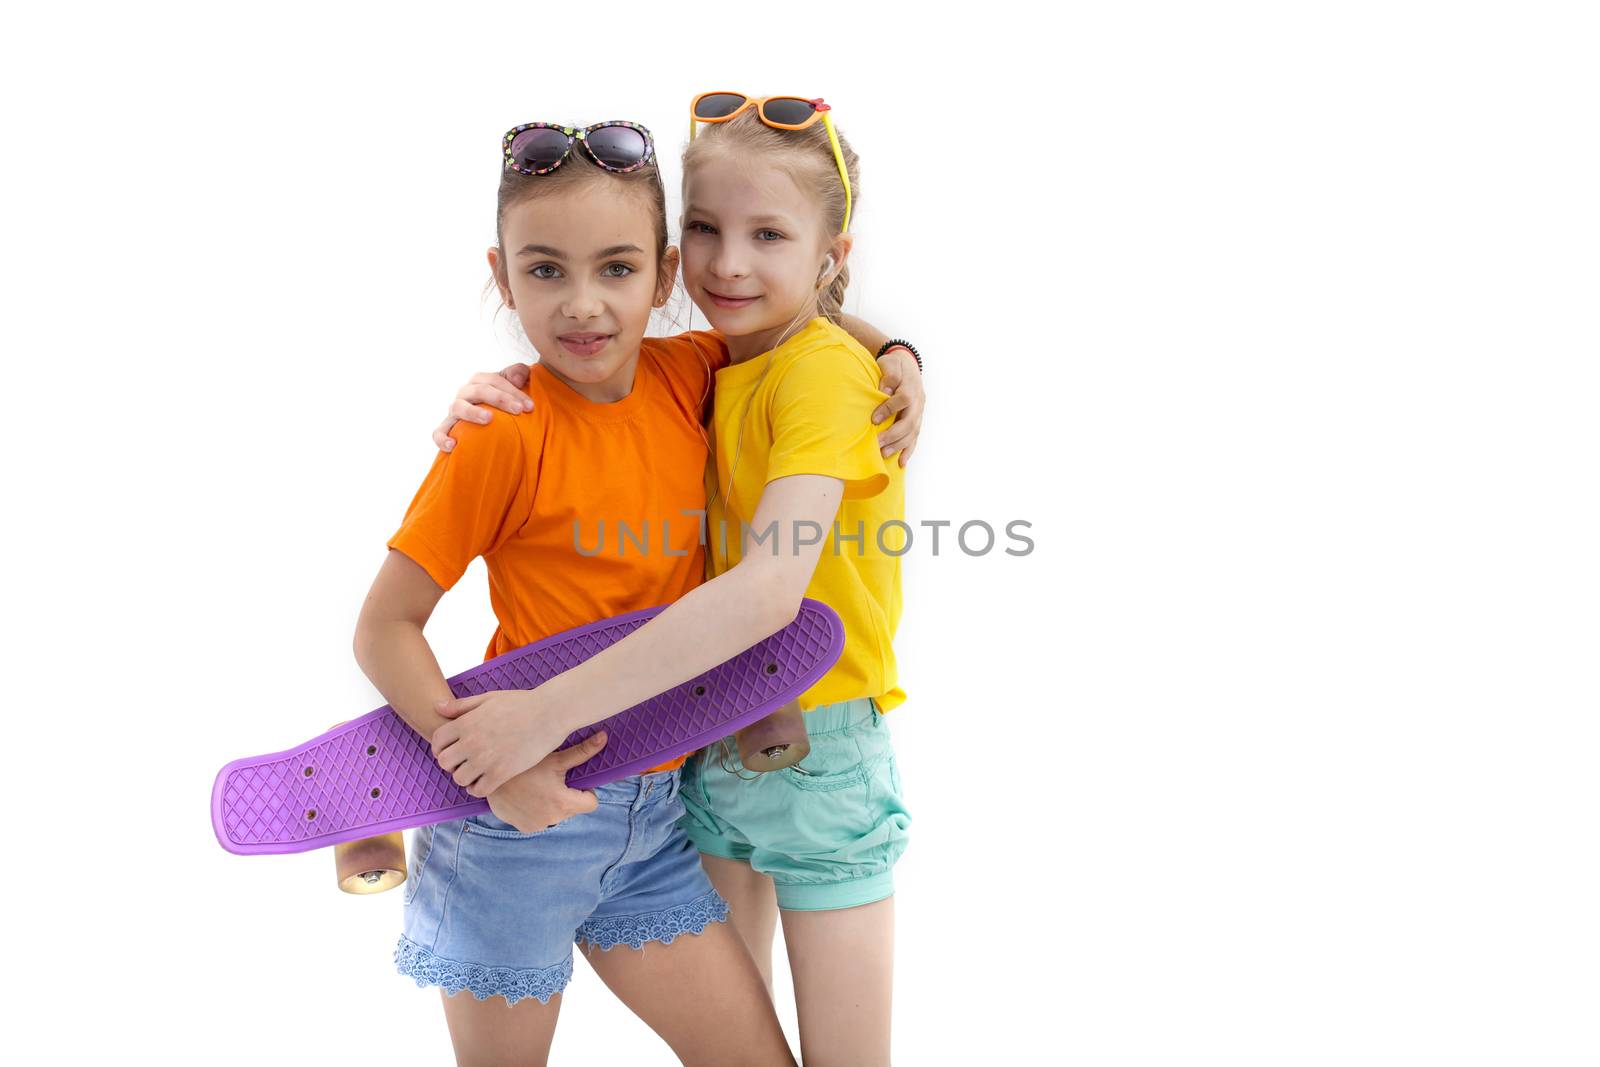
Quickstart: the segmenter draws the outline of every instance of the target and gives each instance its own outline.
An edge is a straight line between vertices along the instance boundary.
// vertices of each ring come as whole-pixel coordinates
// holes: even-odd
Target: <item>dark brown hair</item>
[[[507,262],[503,236],[503,223],[509,209],[525,202],[566,191],[583,183],[602,182],[613,183],[619,194],[636,196],[646,201],[651,210],[656,246],[655,263],[658,273],[668,244],[668,234],[664,188],[655,161],[640,169],[624,174],[610,172],[594,164],[575,147],[572,155],[555,170],[547,174],[530,176],[502,167],[497,196],[496,237],[502,265]],[[495,287],[498,280],[491,278],[490,285]]]

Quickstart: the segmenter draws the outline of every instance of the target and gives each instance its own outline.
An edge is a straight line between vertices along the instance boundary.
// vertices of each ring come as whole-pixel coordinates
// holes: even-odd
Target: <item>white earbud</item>
[[[819,274],[819,282],[831,272],[835,265],[835,260],[832,253],[826,254],[822,269]]]

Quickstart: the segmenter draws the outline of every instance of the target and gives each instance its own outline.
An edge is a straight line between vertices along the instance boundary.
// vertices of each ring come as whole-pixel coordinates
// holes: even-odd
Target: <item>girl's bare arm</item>
[[[357,661],[397,714],[425,739],[449,721],[436,710],[436,703],[450,699],[453,695],[422,630],[444,591],[423,568],[401,552],[391,549],[366,599],[357,626],[354,648]],[[576,747],[544,757],[539,763],[509,778],[486,796],[494,814],[524,832],[535,832],[571,816],[593,810],[598,802],[591,791],[569,789],[565,781],[565,770],[588,760],[602,749],[607,738],[598,732]]]
[[[553,715],[552,724],[565,733],[590,724],[667,690],[719,664],[784,627],[795,618],[832,527],[844,491],[841,479],[816,475],[792,475],[767,484],[752,523],[757,533],[773,526],[776,534],[765,543],[756,546],[732,569],[684,595],[644,626],[580,665],[548,681],[530,694],[536,701],[535,715]],[[824,536],[808,545],[819,529]],[[729,539],[739,537],[738,530],[729,530]]]
[[[401,552],[391,549],[372,585],[359,616],[353,646],[357,663],[397,714],[423,738],[428,738],[447,720],[435,710],[435,703],[453,696],[422,630],[445,592],[422,567]]]

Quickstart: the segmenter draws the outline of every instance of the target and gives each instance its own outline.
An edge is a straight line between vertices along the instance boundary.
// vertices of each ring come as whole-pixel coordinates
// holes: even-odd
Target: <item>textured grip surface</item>
[[[429,744],[386,705],[292,749],[230,762],[218,774],[212,793],[212,824],[223,848],[241,854],[298,852],[487,811],[487,801],[473,797],[436,765]],[[843,624],[828,605],[806,598],[796,619],[782,630],[705,673],[666,692],[571,734],[562,747],[568,747],[603,729],[609,734],[605,749],[567,774],[573,788],[588,788],[626,777],[697,749],[765,716],[811,687],[836,663],[844,644]],[[447,680],[453,693],[463,697],[493,690],[532,689],[622,639],[665,608],[659,607],[620,615],[558,634],[502,655]]]

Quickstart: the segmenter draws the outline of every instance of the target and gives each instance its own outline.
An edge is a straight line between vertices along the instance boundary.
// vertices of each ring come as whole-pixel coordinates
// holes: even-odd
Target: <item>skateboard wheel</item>
[[[402,884],[407,876],[403,835],[397,831],[384,835],[336,844],[334,850],[337,878],[341,889],[348,893],[363,895],[382,892]],[[305,775],[311,777],[312,769],[306,768]],[[341,720],[334,728],[345,724]]]
[[[339,886],[345,892],[355,894],[370,894],[382,892],[402,884],[407,876],[404,839],[400,831],[387,834],[334,845],[334,855]]]
[[[777,770],[799,763],[810,752],[810,746],[803,715],[796,701],[791,701],[771,714],[735,733],[741,763],[746,770],[759,773]]]

